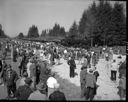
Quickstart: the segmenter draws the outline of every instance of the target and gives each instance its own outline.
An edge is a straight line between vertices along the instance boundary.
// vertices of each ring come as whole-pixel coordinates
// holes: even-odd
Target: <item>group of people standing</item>
[[[97,83],[97,79],[99,75],[99,73],[96,69],[96,63],[97,65],[99,59],[102,54],[104,54],[106,61],[110,60],[114,62],[112,55],[113,55],[112,52],[107,55],[104,50],[103,50],[101,54],[97,53],[97,52],[80,48],[71,48],[65,47],[51,43],[52,44],[43,43],[35,44],[37,43],[18,41],[13,41],[12,45],[9,44],[10,48],[11,49],[12,49],[13,62],[19,62],[19,73],[17,74],[15,70],[13,70],[12,66],[6,63],[5,58],[0,60],[0,64],[1,78],[3,79],[3,83],[7,86],[7,89],[8,97],[14,97],[18,100],[66,100],[64,93],[59,90],[60,85],[55,77],[55,75],[51,70],[54,65],[59,65],[60,63],[60,59],[62,58],[67,61],[70,70],[69,75],[70,79],[75,77],[76,62],[74,61],[77,60],[78,64],[82,64],[80,75],[81,93],[81,97],[84,97],[86,101],[87,100],[93,100],[96,93],[98,87]],[[112,81],[117,79],[113,76],[115,75],[115,71],[111,70],[111,77]],[[17,82],[20,80],[19,84],[17,86]]]

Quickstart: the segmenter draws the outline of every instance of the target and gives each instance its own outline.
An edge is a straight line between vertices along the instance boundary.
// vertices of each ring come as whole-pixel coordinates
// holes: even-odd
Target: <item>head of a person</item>
[[[25,80],[25,84],[29,86],[33,83],[32,82],[31,78],[26,78]]]
[[[46,89],[47,87],[45,83],[41,82],[37,85],[36,86],[37,90],[38,90],[43,94],[45,94],[46,93]]]
[[[113,62],[114,63],[117,61],[114,59]]]

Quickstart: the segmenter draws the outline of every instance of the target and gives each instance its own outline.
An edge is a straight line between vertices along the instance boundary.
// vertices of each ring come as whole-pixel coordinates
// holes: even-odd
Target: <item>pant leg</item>
[[[9,98],[11,95],[11,87],[7,85],[7,94]]]
[[[85,86],[82,82],[81,84],[81,98],[84,97],[84,86]]]
[[[94,88],[90,88],[89,95],[90,100],[93,100],[94,96]]]
[[[87,87],[86,94],[85,96],[87,101],[89,98],[90,87]]]
[[[113,80],[113,71],[111,69],[111,80]]]
[[[69,76],[72,77],[72,71],[70,66],[70,71]]]
[[[114,79],[116,82],[116,75],[117,71],[113,71]]]
[[[16,88],[16,84],[15,84],[11,86],[11,91],[12,91],[14,96],[15,96]]]

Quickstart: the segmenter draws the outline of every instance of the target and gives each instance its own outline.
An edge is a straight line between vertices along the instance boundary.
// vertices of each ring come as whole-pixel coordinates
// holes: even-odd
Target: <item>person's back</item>
[[[81,69],[80,76],[80,81],[82,84],[84,80],[85,82],[87,71],[87,69],[83,69],[82,71]]]
[[[65,100],[66,102],[66,98],[63,92],[61,92],[58,90],[56,91],[55,91],[49,96],[49,100],[54,100],[58,101],[61,100]]]
[[[89,73],[87,73],[86,78],[86,86],[89,87],[94,88],[96,83],[96,79],[94,75]]]
[[[19,100],[27,100],[29,96],[32,92],[31,88],[29,86],[25,85],[21,86],[17,89],[17,90],[15,94],[16,94],[16,98]]]
[[[47,78],[47,74],[46,73],[47,67],[46,62],[41,62],[40,65],[40,80]]]
[[[45,95],[47,94],[43,94],[38,90],[37,90],[32,93],[30,95],[28,99],[29,100],[48,100],[47,96]]]
[[[18,74],[16,73],[17,72],[11,69],[9,70],[7,70],[5,75],[5,77],[6,75],[5,80],[8,86],[9,85],[10,87],[10,85],[14,85],[18,79]]]
[[[35,63],[32,63],[30,66],[30,77],[36,76],[36,67]]]

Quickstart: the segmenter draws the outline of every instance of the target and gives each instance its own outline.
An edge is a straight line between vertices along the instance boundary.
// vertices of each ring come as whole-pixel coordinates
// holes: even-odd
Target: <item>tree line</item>
[[[94,0],[93,2],[88,8],[86,11],[85,9],[79,21],[77,24],[75,20],[68,31],[66,32],[64,27],[62,27],[58,24],[55,24],[53,28],[51,29],[44,29],[41,34],[39,34],[37,26],[33,25],[29,28],[28,33],[26,37],[29,38],[35,38],[49,36],[55,36],[53,37],[61,36],[65,37],[65,41],[62,41],[68,44],[72,44],[71,43],[75,44],[75,42],[80,42],[76,44],[80,45],[81,43],[85,43],[90,45],[88,46],[101,45],[122,45],[122,41],[125,41],[126,39],[126,17],[124,13],[124,8],[123,4],[119,3],[118,1],[114,3],[114,5],[111,4],[110,1],[104,0],[99,0],[99,1],[97,4]],[[23,33],[22,32],[17,36],[20,38],[25,37]]]

